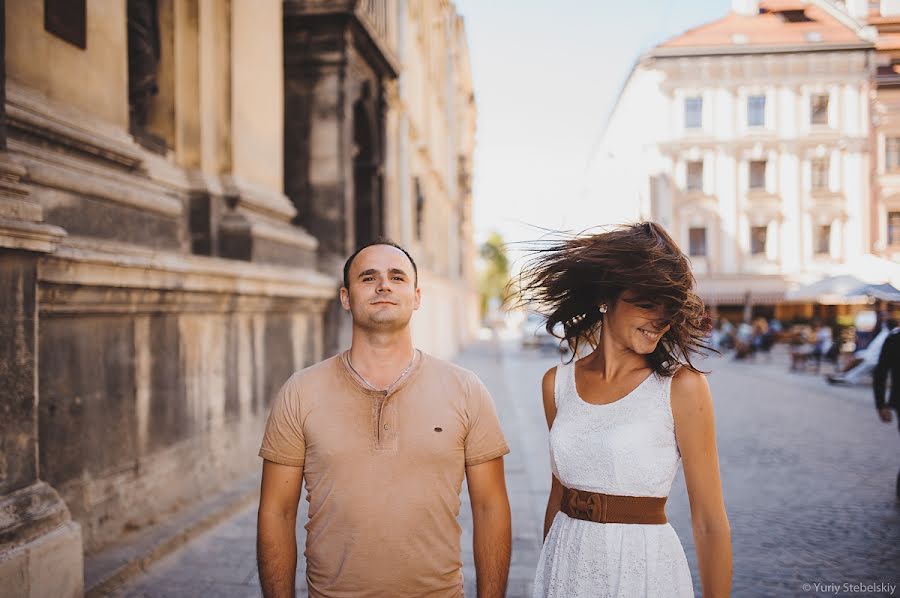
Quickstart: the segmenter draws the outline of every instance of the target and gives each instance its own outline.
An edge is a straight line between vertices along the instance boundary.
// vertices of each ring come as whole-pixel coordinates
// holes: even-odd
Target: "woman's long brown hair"
[[[551,335],[559,322],[563,328],[562,338],[574,353],[585,343],[595,348],[597,335],[602,326],[603,316],[599,309],[599,304],[613,305],[626,289],[636,295],[628,299],[631,303],[650,302],[663,307],[664,319],[655,323],[660,329],[669,323],[671,328],[664,334],[653,353],[647,355],[648,366],[660,375],[672,375],[682,363],[695,370],[691,360],[691,354],[706,355],[705,351],[714,351],[705,341],[712,327],[701,299],[695,290],[696,284],[688,259],[658,223],[642,222],[588,235],[559,235],[554,239],[530,243],[531,254],[517,280],[517,304],[539,312],[546,317],[546,329]]]

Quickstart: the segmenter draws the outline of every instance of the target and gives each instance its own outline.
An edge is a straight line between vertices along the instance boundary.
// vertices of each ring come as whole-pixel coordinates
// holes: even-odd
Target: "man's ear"
[[[349,296],[349,290],[342,286],[340,289],[340,299],[342,306],[345,311],[350,311]]]
[[[421,302],[421,291],[419,287],[416,287],[415,291],[415,295],[414,310],[418,310],[420,306]]]

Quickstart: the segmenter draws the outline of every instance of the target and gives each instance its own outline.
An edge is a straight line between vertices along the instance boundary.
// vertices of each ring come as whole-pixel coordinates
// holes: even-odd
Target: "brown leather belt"
[[[572,489],[564,487],[561,504],[561,511],[572,518],[601,523],[660,524],[666,524],[667,520],[664,508],[667,497],[642,497],[611,495]]]

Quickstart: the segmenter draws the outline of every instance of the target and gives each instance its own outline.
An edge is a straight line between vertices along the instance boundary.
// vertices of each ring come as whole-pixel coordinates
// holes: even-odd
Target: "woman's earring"
[[[608,307],[605,303],[598,306],[598,311],[599,309],[600,313],[605,313],[608,311]]]

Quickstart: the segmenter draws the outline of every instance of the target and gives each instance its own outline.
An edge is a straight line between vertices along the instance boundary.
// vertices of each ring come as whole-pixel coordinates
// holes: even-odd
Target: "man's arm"
[[[260,581],[264,598],[293,598],[295,594],[295,582],[297,558],[296,527],[296,518],[302,483],[303,467],[292,467],[264,460],[262,478],[257,531],[257,556]]]
[[[505,483],[503,458],[499,457],[489,461],[466,468],[467,483],[473,515],[474,534],[473,547],[476,572],[477,598],[500,598],[505,596],[510,563],[511,547],[511,521],[510,508]]]

